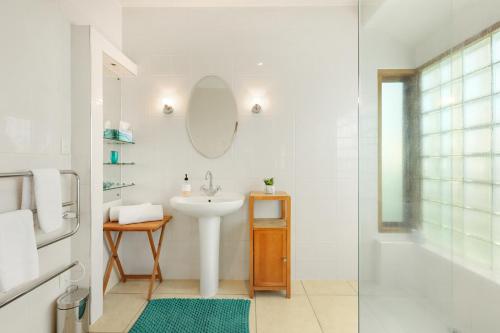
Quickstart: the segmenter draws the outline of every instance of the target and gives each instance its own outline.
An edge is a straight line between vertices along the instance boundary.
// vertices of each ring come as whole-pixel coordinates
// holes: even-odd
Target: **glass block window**
[[[500,274],[500,29],[460,49],[436,62],[422,69],[420,76],[420,84],[421,190],[421,220],[426,242],[462,258],[466,261],[476,264]]]

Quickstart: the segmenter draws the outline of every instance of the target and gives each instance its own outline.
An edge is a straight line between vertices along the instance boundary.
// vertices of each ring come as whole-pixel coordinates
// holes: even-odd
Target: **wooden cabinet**
[[[286,290],[288,299],[291,295],[290,274],[291,269],[290,256],[290,233],[291,211],[291,200],[289,195],[283,192],[279,192],[273,195],[268,195],[261,192],[251,192],[249,199],[250,250],[250,271],[249,282],[250,286],[249,290],[250,297],[253,298],[255,290]],[[254,218],[254,205],[256,200],[280,200],[281,214],[281,218],[270,219]]]
[[[253,245],[254,243],[254,285],[261,286],[286,286],[286,269],[287,255],[286,246],[287,244],[286,233],[284,229],[256,229],[254,232]]]

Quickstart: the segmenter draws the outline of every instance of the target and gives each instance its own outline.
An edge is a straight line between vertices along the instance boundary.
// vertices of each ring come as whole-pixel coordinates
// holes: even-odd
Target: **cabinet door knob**
[[[285,264],[287,261],[287,257],[282,257],[282,260]]]

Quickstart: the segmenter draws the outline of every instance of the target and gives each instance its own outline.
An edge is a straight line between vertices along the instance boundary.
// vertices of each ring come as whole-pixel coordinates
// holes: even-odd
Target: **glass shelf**
[[[109,144],[135,144],[135,142],[131,141],[125,141],[117,139],[105,138],[103,138],[105,142],[107,142]]]
[[[114,163],[108,162],[104,162],[104,165],[135,165],[135,162],[124,162]]]
[[[106,188],[103,188],[103,191],[107,191],[112,190],[123,188],[134,186],[135,186],[135,183],[131,182],[133,183],[126,183],[119,185],[121,184],[114,185],[110,187]]]

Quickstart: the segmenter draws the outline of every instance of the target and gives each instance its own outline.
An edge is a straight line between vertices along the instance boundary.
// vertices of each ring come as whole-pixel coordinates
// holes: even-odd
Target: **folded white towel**
[[[14,212],[0,213],[0,291],[4,292],[23,283],[36,278],[39,276],[39,263],[34,230],[33,217],[31,210],[19,210]]]
[[[142,207],[132,206],[125,206],[120,209],[119,216],[119,224],[127,224],[144,222],[151,221],[157,221],[163,219],[163,207],[160,205],[142,205]]]
[[[36,169],[31,171],[33,172],[34,193],[36,204],[38,220],[42,230],[47,233],[57,230],[62,226],[62,201],[60,172],[56,169]]]
[[[148,206],[152,204],[148,202],[149,203],[145,203],[136,205],[120,206],[116,206],[110,207],[109,214],[109,220],[115,222],[119,220],[119,217],[120,209],[124,207],[136,207],[141,208],[144,206]]]

